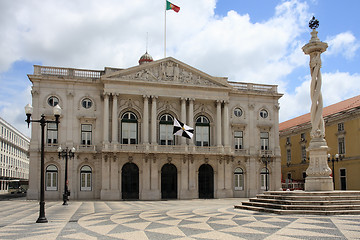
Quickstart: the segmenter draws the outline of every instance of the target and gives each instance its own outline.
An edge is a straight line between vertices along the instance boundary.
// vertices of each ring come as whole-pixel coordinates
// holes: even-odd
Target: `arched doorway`
[[[161,170],[161,195],[162,199],[177,199],[177,169],[175,165],[168,163],[164,165],[163,166]]]
[[[214,198],[214,172],[212,167],[208,164],[204,164],[200,166],[199,171],[198,180],[199,198],[207,199],[210,198]]]
[[[132,163],[127,163],[123,165],[122,170],[122,195],[122,199],[139,199],[139,169],[136,164]]]

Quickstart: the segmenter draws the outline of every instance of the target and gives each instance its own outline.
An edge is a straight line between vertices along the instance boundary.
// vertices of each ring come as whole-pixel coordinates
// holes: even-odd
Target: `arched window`
[[[266,190],[268,190],[269,182],[269,171],[268,169],[264,167],[263,169],[262,167],[261,174],[261,189],[268,191]]]
[[[46,167],[46,190],[49,191],[57,191],[57,186],[58,174],[58,170],[56,166],[54,165],[50,165]]]
[[[210,124],[208,118],[207,118],[204,116],[199,116],[196,120],[195,131],[196,135],[195,136],[196,146],[208,146],[211,144],[209,143],[210,137],[209,135],[210,131]]]
[[[123,114],[121,122],[121,127],[122,131],[121,142],[123,144],[137,144],[137,125],[138,123],[137,118],[135,114],[131,112],[127,112]]]
[[[80,169],[80,185],[81,183],[80,190],[83,191],[91,191],[92,183],[92,171],[90,167],[86,165]]]
[[[160,145],[174,145],[174,141],[173,128],[174,122],[173,117],[169,114],[164,114],[160,117],[159,130],[159,135]]]
[[[234,172],[234,176],[235,184],[234,182],[235,190],[244,190],[244,178],[243,169],[241,168],[236,168]]]

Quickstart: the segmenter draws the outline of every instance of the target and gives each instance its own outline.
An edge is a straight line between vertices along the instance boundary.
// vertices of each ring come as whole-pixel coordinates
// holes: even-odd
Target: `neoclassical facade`
[[[45,168],[45,199],[61,199],[64,189],[65,161],[58,158],[57,148],[76,148],[75,158],[69,160],[68,187],[71,193],[70,199],[98,199],[107,200],[140,199],[146,200],[239,197],[252,197],[266,189],[277,190],[281,188],[281,166],[278,123],[279,99],[282,95],[277,92],[277,86],[233,82],[221,77],[213,77],[171,57],[154,61],[146,54],[139,60],[140,65],[125,69],[106,68],[101,71],[39,66],[34,66],[34,74],[28,76],[33,85],[32,92],[33,117],[37,118],[44,113],[47,119],[52,119],[52,108],[58,104],[62,109],[59,126],[52,124],[46,125]],[[33,123],[30,147],[30,184],[28,192],[28,199],[37,199],[39,195],[40,147],[40,125]],[[174,117],[195,129],[194,136],[192,140],[173,135],[173,125]],[[267,165],[261,160],[264,155],[268,160]]]

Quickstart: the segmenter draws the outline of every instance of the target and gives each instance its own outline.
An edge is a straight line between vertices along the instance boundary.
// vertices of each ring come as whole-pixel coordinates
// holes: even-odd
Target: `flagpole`
[[[165,0],[165,11],[164,15],[165,14],[164,29],[164,58],[166,58],[166,14],[167,8],[166,10],[167,6],[167,0]]]

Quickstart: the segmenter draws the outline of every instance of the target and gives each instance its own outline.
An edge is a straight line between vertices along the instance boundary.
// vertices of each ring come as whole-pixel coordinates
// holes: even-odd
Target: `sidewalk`
[[[238,204],[246,199],[178,200],[160,201],[70,201],[68,206],[63,206],[61,202],[46,202],[46,217],[49,223],[35,223],[39,214],[39,202],[15,199],[13,200],[0,202],[0,239],[130,239],[134,240],[147,239],[272,239],[360,239],[360,215],[332,216],[313,216],[289,215],[285,216],[234,209],[233,205]]]

